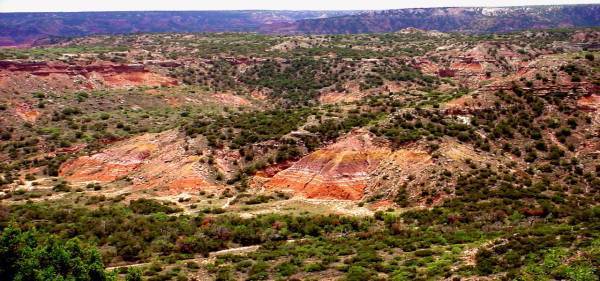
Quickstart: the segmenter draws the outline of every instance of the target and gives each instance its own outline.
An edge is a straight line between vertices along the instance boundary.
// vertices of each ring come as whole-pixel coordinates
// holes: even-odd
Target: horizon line
[[[114,10],[94,10],[86,11],[88,10],[74,11],[0,11],[0,14],[33,13],[91,13],[114,12],[342,12],[340,11],[349,12],[365,12],[397,10],[414,9],[435,9],[464,8],[506,8],[529,7],[541,7],[564,6],[575,6],[596,5],[600,5],[600,2],[596,3],[581,3],[559,4],[543,4],[521,5],[509,5],[487,6],[440,6],[418,7],[389,8],[383,9],[217,9],[195,10]]]

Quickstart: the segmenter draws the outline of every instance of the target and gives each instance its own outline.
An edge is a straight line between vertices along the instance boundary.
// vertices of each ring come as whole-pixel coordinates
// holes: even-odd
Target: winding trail
[[[204,257],[202,256],[189,259],[178,260],[178,262],[188,263],[186,262],[197,262],[201,264],[206,264],[216,259],[216,257],[229,254],[243,254],[257,251],[261,245],[253,245],[247,246],[233,248],[210,252],[208,257]],[[123,265],[107,267],[104,269],[109,270],[113,270],[123,268],[138,267],[147,266],[151,265],[151,262],[146,262],[142,263],[138,263]],[[288,243],[292,243],[298,241],[302,241],[306,239],[291,239],[286,241]]]
[[[188,262],[193,261],[205,264],[213,260],[218,256],[229,254],[240,254],[252,252],[256,251],[261,245],[253,245],[251,246],[247,246],[227,249],[213,252],[209,253],[209,257],[199,257],[188,259],[180,260],[177,262]],[[116,266],[106,267],[106,270],[112,270],[122,268],[136,267],[147,266],[151,264],[151,262],[145,262],[143,263],[138,263]]]
[[[231,202],[232,202],[237,199],[238,195],[236,194],[235,196],[228,198],[226,202],[226,203],[220,208],[225,209],[230,206]]]

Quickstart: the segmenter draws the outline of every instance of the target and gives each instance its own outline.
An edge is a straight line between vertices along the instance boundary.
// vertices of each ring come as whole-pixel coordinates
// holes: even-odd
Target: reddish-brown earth
[[[89,156],[83,156],[63,164],[60,171],[60,175],[72,181],[89,181],[110,182],[126,176],[133,171],[140,167],[149,156],[157,150],[157,146],[146,141],[143,137],[137,137],[129,141],[120,143],[102,152]]]
[[[440,77],[451,77],[461,82],[474,87],[478,86],[493,76],[498,76],[507,70],[503,68],[499,60],[489,54],[490,49],[500,50],[497,52],[503,52],[506,58],[518,60],[519,56],[518,54],[501,46],[494,46],[487,43],[481,43],[465,51],[455,47],[445,50],[437,51],[433,52],[443,58],[441,62],[434,62],[430,60],[430,56],[419,57],[414,59],[412,64],[426,74],[431,75],[436,75]]]
[[[295,160],[288,160],[278,163],[269,166],[262,170],[257,172],[255,175],[255,177],[271,178],[281,171],[289,168],[294,164],[297,159]]]
[[[334,92],[326,92],[320,95],[319,100],[321,103],[326,104],[332,104],[342,102],[350,102],[359,100],[361,97],[357,95],[352,95],[348,93],[338,92],[332,91]]]
[[[374,172],[374,176],[368,184],[365,193],[372,194],[382,191],[389,193],[408,183],[424,181],[427,176],[431,174],[431,170],[434,169],[434,163],[430,154],[422,148],[411,145],[395,151],[389,154],[381,163]],[[418,188],[414,188],[415,192]]]
[[[386,143],[376,138],[366,131],[353,131],[340,139],[335,143],[312,153],[304,157],[289,168],[278,173],[265,184],[267,188],[287,190],[291,189],[296,193],[310,198],[356,200],[360,200],[363,196],[364,190],[372,172],[391,151]]]
[[[577,102],[577,106],[582,110],[592,112],[591,117],[594,130],[596,130],[596,135],[600,124],[600,114],[597,113],[600,112],[600,94],[594,94],[588,95],[579,98]],[[596,154],[600,153],[600,149],[599,151],[597,147],[596,149],[594,153]],[[597,145],[598,148],[600,145]]]
[[[60,168],[60,176],[74,182],[85,182],[89,181],[110,182],[126,177],[132,182],[134,188],[146,189],[155,188],[163,192],[172,193],[209,188],[215,186],[210,179],[210,168],[200,162],[200,156],[188,152],[185,148],[197,145],[193,140],[188,140],[175,130],[171,130],[156,134],[146,134],[116,143],[102,152],[89,156],[84,156],[67,162]]]
[[[269,92],[265,90],[255,90],[250,93],[251,97],[257,100],[263,101],[261,100],[266,100],[268,97]]]
[[[29,85],[33,88],[42,89],[81,89],[106,88],[119,88],[141,86],[174,86],[178,84],[177,80],[152,71],[144,65],[140,64],[117,64],[104,62],[100,63],[86,64],[82,64],[58,62],[36,62],[28,61],[14,60],[12,61],[0,61],[0,78],[3,88],[8,89],[21,87]]]
[[[21,103],[15,106],[15,111],[16,115],[25,121],[32,123],[36,121],[40,115],[41,113],[37,110],[33,108],[33,106],[27,103]]]
[[[493,105],[493,97],[486,93],[482,93],[476,98],[472,95],[468,95],[457,98],[442,104],[445,114],[452,115],[468,114],[482,109],[489,108]]]
[[[138,86],[174,86],[178,84],[176,80],[156,73],[148,72],[139,72],[110,73],[102,74],[101,77],[104,81],[104,85],[111,88],[135,87]]]
[[[243,106],[247,106],[251,105],[250,101],[242,97],[229,93],[218,93],[214,95],[214,97],[218,103],[225,105],[238,107]]]
[[[600,94],[591,94],[593,95],[589,95],[581,97],[577,102],[578,106],[582,109],[584,110],[595,111],[600,110]]]
[[[358,83],[354,82],[349,82],[344,84],[344,91],[342,92],[331,90],[326,90],[321,93],[319,97],[319,101],[324,104],[331,104],[343,102],[351,102],[359,100],[369,94],[365,91],[361,91]]]

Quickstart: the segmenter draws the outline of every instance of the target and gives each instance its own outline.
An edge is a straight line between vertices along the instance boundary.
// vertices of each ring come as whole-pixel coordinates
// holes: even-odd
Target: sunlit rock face
[[[364,190],[371,173],[390,152],[387,143],[379,140],[366,131],[354,131],[333,144],[309,154],[287,169],[280,172],[267,182],[267,188],[287,190],[293,190],[296,194],[310,198],[328,199],[359,200],[363,197]]]
[[[111,182],[126,177],[132,181],[133,187],[143,189],[156,188],[162,191],[174,193],[189,190],[198,190],[215,186],[210,179],[210,170],[199,160],[200,156],[189,153],[185,150],[186,139],[175,130],[171,130],[157,134],[146,134],[117,143],[99,153],[89,156],[83,156],[67,162],[60,168],[60,175],[70,181],[79,182],[93,181],[102,182]]]

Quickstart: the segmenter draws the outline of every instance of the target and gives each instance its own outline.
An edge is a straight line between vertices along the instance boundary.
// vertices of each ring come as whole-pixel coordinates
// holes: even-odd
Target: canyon
[[[18,38],[7,37],[1,42],[20,46],[0,49],[0,251],[15,273],[0,268],[0,280],[19,280],[17,274],[77,275],[86,275],[82,280],[322,280],[596,280],[598,264],[600,165],[600,33],[596,27],[553,29],[548,19],[558,19],[567,27],[595,21],[595,5],[493,9],[465,8],[414,9],[382,12],[253,12],[207,13],[150,12],[46,15],[60,27],[74,16],[84,28],[71,35],[90,36],[57,39],[68,31],[33,29]],[[152,33],[200,22],[199,31],[257,31],[265,32]],[[94,31],[125,34],[89,35],[90,16],[111,24],[117,15],[122,26],[101,26]],[[56,257],[69,256],[67,263],[79,266],[65,273],[52,269]],[[147,23],[148,33],[128,34],[138,20]],[[419,29],[407,26],[419,20],[429,24]],[[29,14],[10,22],[34,21]]]

